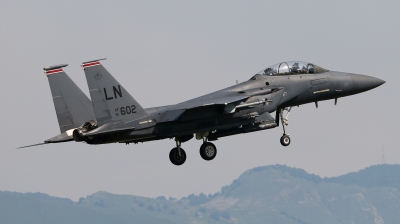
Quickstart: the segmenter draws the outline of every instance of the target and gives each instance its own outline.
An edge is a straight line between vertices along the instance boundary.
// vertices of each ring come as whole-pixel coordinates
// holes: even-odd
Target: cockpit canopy
[[[318,66],[311,63],[298,61],[287,61],[289,62],[284,62],[273,65],[257,73],[256,75],[262,75],[273,76],[282,75],[301,74],[311,74],[327,72],[328,70]]]

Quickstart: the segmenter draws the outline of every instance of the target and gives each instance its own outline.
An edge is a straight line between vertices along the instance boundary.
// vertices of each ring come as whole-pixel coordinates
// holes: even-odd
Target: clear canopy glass
[[[311,74],[327,72],[328,70],[325,69],[315,65],[311,63],[298,61],[287,61],[289,62],[284,62],[273,65],[266,68],[257,73],[258,74],[271,76],[280,75],[301,74]]]

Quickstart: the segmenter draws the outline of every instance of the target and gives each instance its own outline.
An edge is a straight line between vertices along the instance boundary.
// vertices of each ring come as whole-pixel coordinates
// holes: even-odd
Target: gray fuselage
[[[110,135],[94,138],[91,144],[101,144],[115,142],[141,142],[176,137],[182,142],[192,139],[194,133],[208,133],[210,140],[215,140],[221,137],[237,134],[268,129],[278,126],[278,119],[271,119],[270,113],[282,108],[343,97],[366,91],[382,84],[382,80],[368,76],[338,72],[328,71],[323,73],[311,74],[297,74],[273,76],[258,74],[248,81],[175,105],[152,108],[145,108],[149,115],[147,120],[152,121],[138,126],[132,131],[121,132],[116,135]],[[213,104],[187,109],[183,114],[179,114],[179,110],[192,103],[233,96],[246,96],[245,100],[236,105],[236,110],[227,112],[228,105],[217,105]],[[179,115],[174,116],[171,111],[176,110]],[[172,117],[170,121],[166,120],[166,116]]]

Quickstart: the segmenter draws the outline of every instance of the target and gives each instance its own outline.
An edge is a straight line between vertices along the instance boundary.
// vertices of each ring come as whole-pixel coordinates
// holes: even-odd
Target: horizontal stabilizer
[[[69,130],[67,131],[62,133],[56,136],[45,141],[45,143],[58,143],[72,141],[73,139],[73,130]]]
[[[117,132],[126,131],[131,131],[135,130],[135,127],[116,128],[112,128],[112,127],[104,130],[98,129],[100,130],[93,130],[92,132],[86,133],[85,132],[84,136],[96,136],[100,135],[113,133]]]
[[[45,142],[44,143],[40,143],[32,145],[25,146],[17,148],[18,149],[20,149],[30,147],[42,145],[46,144],[50,144]]]

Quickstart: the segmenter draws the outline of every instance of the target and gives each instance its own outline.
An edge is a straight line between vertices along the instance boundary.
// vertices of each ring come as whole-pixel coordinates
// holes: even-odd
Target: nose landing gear
[[[288,117],[292,108],[293,107],[288,107],[290,108],[280,108],[279,111],[281,121],[283,129],[283,135],[280,139],[281,144],[284,146],[288,146],[291,142],[291,140],[288,134],[286,134],[285,127],[286,126],[288,126],[289,122]],[[283,116],[283,112],[286,111],[287,111],[287,113],[285,117]]]
[[[289,145],[291,141],[289,135],[285,134],[280,138],[280,141],[283,146],[287,146]]]

